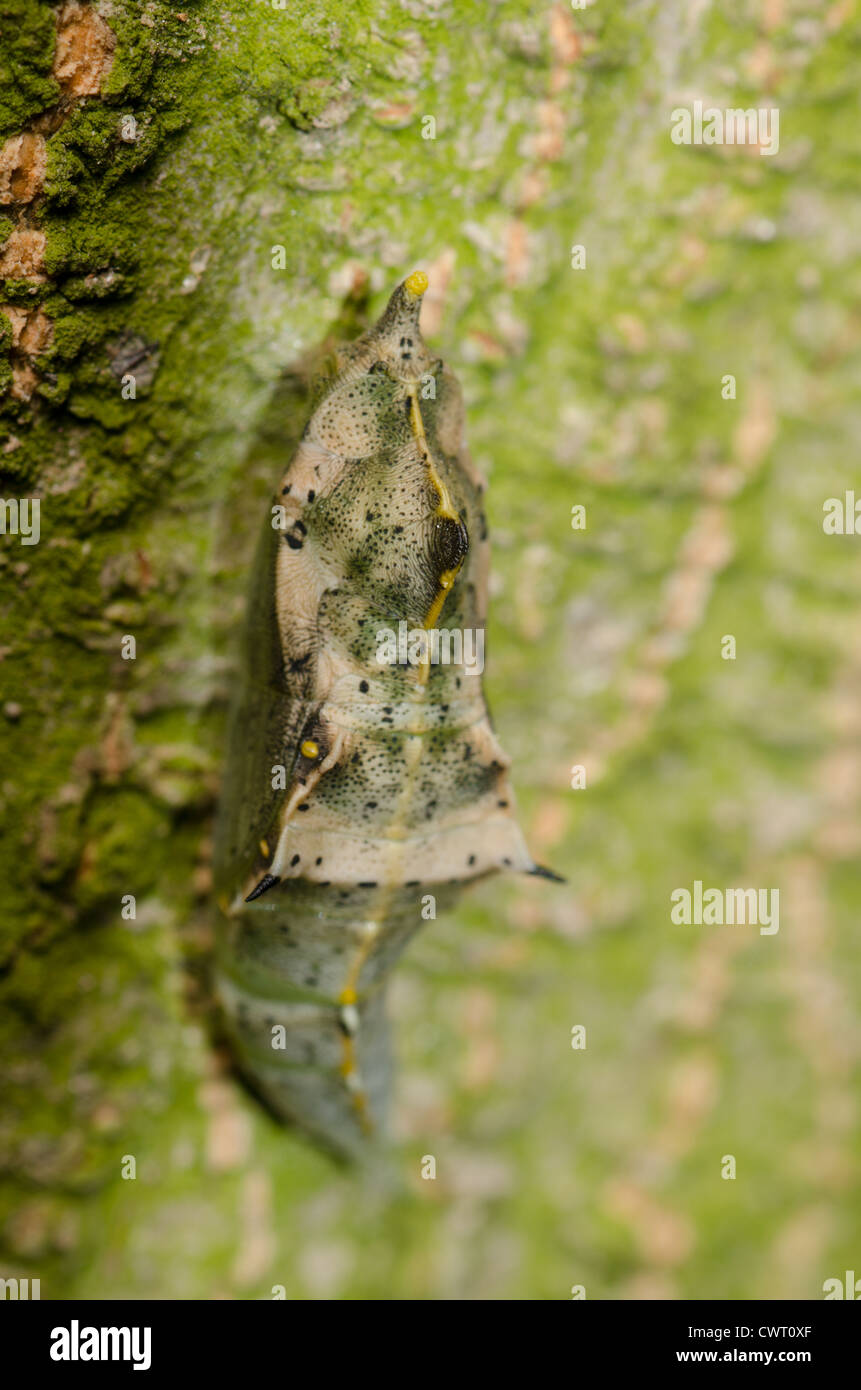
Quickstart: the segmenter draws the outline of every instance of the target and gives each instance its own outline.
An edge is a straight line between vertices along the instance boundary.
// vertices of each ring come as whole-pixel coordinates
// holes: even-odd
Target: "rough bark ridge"
[[[0,0],[1,497],[40,500],[39,544],[8,527],[2,542],[2,949],[1,1274],[41,1276],[43,1297],[292,1295],[564,1297],[573,1282],[600,1296],[820,1296],[822,1279],[854,1264],[850,1179],[858,1110],[850,1073],[858,1042],[846,1001],[860,970],[851,930],[859,896],[858,539],[823,534],[822,502],[852,486],[858,343],[857,85],[844,60],[859,36],[855,5],[839,0],[814,14],[794,0],[751,6],[648,0],[626,6],[439,0],[269,3]],[[209,824],[220,764],[230,636],[241,607],[247,551],[300,410],[297,378],[282,373],[316,344],[363,284],[375,300],[416,265],[430,273],[423,332],[464,374],[472,450],[487,473],[496,559],[489,651],[490,694],[535,851],[570,877],[563,896],[521,890],[468,904],[419,949],[403,975],[402,1166],[413,1187],[396,1200],[357,1193],[323,1158],[260,1118],[217,1064],[202,1021],[195,969],[208,952]],[[672,927],[668,893],[695,880],[778,885],[785,910],[779,935]],[[670,112],[697,99],[722,107],[779,106],[780,151],[671,143]],[[730,1151],[746,1181],[719,1182],[719,1157]],[[567,1042],[576,1023],[591,1030],[583,1058]],[[437,1182],[417,1179],[423,1153],[437,1156]],[[571,791],[571,765],[585,765],[587,790]],[[571,506],[586,506],[586,531],[571,530]],[[738,659],[721,660],[723,635],[735,635]]]

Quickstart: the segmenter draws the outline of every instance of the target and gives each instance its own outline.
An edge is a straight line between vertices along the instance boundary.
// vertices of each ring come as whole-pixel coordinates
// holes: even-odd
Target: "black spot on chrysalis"
[[[463,562],[468,550],[469,539],[466,527],[462,521],[447,517],[435,518],[431,540],[431,554],[436,568],[441,572],[454,569]]]

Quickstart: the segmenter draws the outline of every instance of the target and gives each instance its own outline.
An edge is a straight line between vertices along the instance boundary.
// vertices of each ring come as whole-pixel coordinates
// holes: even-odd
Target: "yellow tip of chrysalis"
[[[411,294],[417,298],[422,296],[428,288],[429,281],[426,273],[417,269],[404,282],[406,290]]]

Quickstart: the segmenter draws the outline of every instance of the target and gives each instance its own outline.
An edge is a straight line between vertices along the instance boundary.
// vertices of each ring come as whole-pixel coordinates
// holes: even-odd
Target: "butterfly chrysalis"
[[[376,325],[336,353],[336,364],[279,485],[260,550],[250,597],[245,662],[235,705],[216,856],[224,910],[218,953],[218,994],[240,1064],[267,1105],[343,1155],[357,1155],[384,1128],[390,1069],[384,1002],[387,974],[428,913],[451,905],[465,883],[502,871],[556,876],[534,864],[517,823],[506,757],[494,736],[481,687],[489,557],[481,483],[466,450],[461,392],[452,372],[430,354],[419,331],[419,312],[428,277],[416,271],[396,288]]]

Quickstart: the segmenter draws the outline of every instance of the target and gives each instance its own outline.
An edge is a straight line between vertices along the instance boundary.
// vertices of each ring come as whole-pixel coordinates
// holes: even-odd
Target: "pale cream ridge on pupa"
[[[450,905],[466,882],[503,870],[556,877],[534,863],[516,821],[506,757],[495,738],[476,670],[423,653],[422,633],[437,629],[483,637],[487,602],[488,546],[480,480],[465,448],[462,396],[453,374],[429,353],[419,331],[419,309],[428,278],[416,271],[397,287],[377,325],[337,353],[337,364],[279,486],[251,590],[242,686],[237,696],[216,852],[224,918],[220,932],[218,993],[241,1065],[267,1106],[344,1155],[358,1155],[385,1126],[390,1069],[384,998],[387,973],[423,920],[422,903],[432,894],[439,909]],[[387,665],[380,652],[405,622],[416,660]]]

